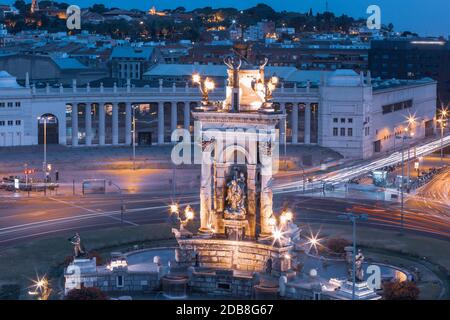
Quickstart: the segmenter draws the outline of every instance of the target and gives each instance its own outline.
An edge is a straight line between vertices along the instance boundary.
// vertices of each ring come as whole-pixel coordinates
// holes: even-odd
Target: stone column
[[[164,103],[162,102],[158,102],[158,144],[164,144]]]
[[[247,218],[249,225],[249,230],[246,230],[246,236],[254,238],[256,235],[256,216],[257,210],[256,187],[256,165],[252,164],[247,164],[247,191],[248,211]]]
[[[85,137],[86,135],[85,142],[86,146],[91,146],[92,144],[92,110],[91,103],[86,103],[85,106]]]
[[[261,206],[260,210],[261,224],[261,232],[260,237],[266,237],[272,235],[272,227],[269,223],[269,218],[272,216],[273,212],[272,206],[273,202],[272,183],[272,174],[273,166],[272,162],[268,161],[261,167]],[[266,143],[265,150],[262,156],[267,157],[272,157],[273,155],[267,144],[268,142],[264,142]]]
[[[176,130],[177,126],[177,102],[171,102],[171,133]]]
[[[118,145],[119,132],[118,128],[119,122],[118,115],[119,117],[119,108],[118,103],[113,103],[112,106],[112,144],[114,145]]]
[[[293,105],[292,112],[292,142],[293,144],[297,144],[298,142],[298,103],[294,103]]]
[[[305,144],[310,144],[311,142],[311,103],[306,103],[305,108],[305,135],[304,133],[305,140]]]
[[[207,151],[203,151],[202,154],[201,177],[200,200],[200,232],[206,232],[210,230],[209,225],[212,220],[210,216],[211,214],[211,203],[212,205],[211,193],[212,187],[211,180],[212,182],[211,173],[211,160],[210,158],[211,154]],[[213,227],[217,232],[217,226],[214,225]]]
[[[105,146],[105,107],[103,103],[99,103],[98,105],[99,111],[98,109],[99,119],[99,145],[103,146],[104,144]]]
[[[279,136],[280,142],[280,144],[284,144],[286,139],[286,119],[284,118],[281,122],[280,120],[279,128],[279,132],[280,138]],[[282,113],[285,114],[286,114],[286,108],[284,104],[281,104],[280,107]]]
[[[260,237],[264,238],[270,236],[272,233],[272,226],[269,225],[269,219],[273,213],[272,204],[273,206],[273,196],[270,184],[272,177],[271,175],[265,175],[261,174],[261,201],[260,216],[261,232]]]
[[[125,131],[125,144],[127,145],[131,145],[132,141],[132,112],[134,112],[131,103],[127,102],[125,106]]]
[[[78,146],[78,104],[76,103],[72,103],[72,116],[71,114],[72,120],[72,146]]]
[[[184,105],[184,129],[188,130],[189,132],[190,126],[190,102],[185,102]]]

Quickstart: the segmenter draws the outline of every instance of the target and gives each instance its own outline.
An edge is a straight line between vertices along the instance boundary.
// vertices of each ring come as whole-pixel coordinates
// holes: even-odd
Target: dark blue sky
[[[329,10],[334,12],[339,15],[343,13],[356,17],[366,17],[366,10],[369,5],[376,4],[380,6],[382,11],[382,23],[386,23],[392,22],[397,30],[408,30],[420,33],[422,35],[439,35],[450,36],[450,0],[328,0]],[[67,3],[80,5],[82,7],[90,5],[93,3],[104,3],[105,5],[126,8],[148,9],[155,4],[157,9],[172,8],[179,6],[183,6],[189,9],[206,6],[217,7],[236,7],[240,9],[244,9],[253,6],[258,3],[264,3],[268,4],[278,11],[283,10],[299,11],[305,12],[311,8],[315,11],[324,11],[326,0],[274,0],[270,1],[260,0],[198,0],[194,1],[188,0],[111,0],[63,0]]]

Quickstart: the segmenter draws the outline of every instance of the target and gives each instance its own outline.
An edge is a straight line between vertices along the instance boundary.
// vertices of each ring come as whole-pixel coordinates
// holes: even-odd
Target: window
[[[341,128],[340,132],[340,136],[345,136],[345,128]]]
[[[382,107],[382,113],[384,114],[391,113],[392,111],[392,107],[394,106],[390,105],[385,105],[383,106]]]
[[[347,135],[351,137],[352,135],[353,137],[353,129],[352,128],[348,128],[347,133]]]
[[[345,123],[346,119],[345,118],[341,118],[340,122],[341,120],[341,123]]]
[[[338,118],[334,118],[333,121],[334,123],[338,123]]]
[[[8,126],[13,126],[13,122],[14,123],[12,120],[8,120],[7,124],[8,122]]]
[[[333,136],[338,136],[338,128],[333,128]]]
[[[16,126],[20,126],[21,124],[21,120],[16,120],[15,122]]]
[[[124,276],[121,275],[117,276],[116,281],[116,285],[118,288],[123,287],[123,277]]]
[[[8,102],[7,105],[9,107],[13,107],[13,103],[12,102]]]
[[[21,107],[21,102],[15,102],[15,107]]]
[[[1,120],[3,121],[0,121],[0,126],[5,126],[5,121]]]
[[[5,106],[5,102],[0,102],[0,108],[4,108]]]
[[[353,118],[348,118],[348,123],[353,123]]]

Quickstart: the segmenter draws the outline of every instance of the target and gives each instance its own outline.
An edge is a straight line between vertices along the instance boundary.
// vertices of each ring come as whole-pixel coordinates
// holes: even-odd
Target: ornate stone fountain
[[[220,102],[211,102],[203,103],[201,108],[193,112],[198,139],[197,144],[202,154],[200,200],[200,225],[199,234],[191,238],[178,237],[179,246],[176,256],[178,266],[190,267],[194,277],[190,284],[196,287],[196,279],[208,277],[205,272],[216,279],[216,290],[232,289],[234,281],[238,281],[236,277],[246,277],[248,281],[252,282],[252,273],[259,272],[276,276],[284,275],[291,272],[291,263],[290,252],[292,248],[289,239],[278,238],[271,221],[273,217],[271,181],[278,164],[278,126],[285,121],[285,115],[274,111],[271,100],[272,91],[276,88],[277,79],[273,77],[266,79],[264,70],[267,60],[258,67],[251,66],[242,54],[226,60],[229,75],[226,99]],[[231,277],[227,284],[221,284],[217,272],[231,272]],[[198,288],[203,287],[199,279]]]

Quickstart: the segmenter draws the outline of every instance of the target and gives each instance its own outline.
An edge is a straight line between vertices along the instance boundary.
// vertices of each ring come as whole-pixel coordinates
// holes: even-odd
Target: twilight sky
[[[392,21],[397,31],[409,30],[423,35],[446,36],[450,36],[450,0],[328,0],[329,10],[338,15],[344,13],[354,17],[367,17],[366,10],[369,5],[375,4],[380,6],[382,15],[382,23],[387,24]],[[65,2],[72,4],[76,4],[82,7],[88,6],[94,3],[103,3],[109,7],[136,8],[143,10],[155,5],[157,9],[172,9],[179,6],[183,6],[189,10],[194,8],[208,6],[215,7],[236,7],[239,9],[243,9],[253,6],[258,3],[265,3],[269,5],[277,11],[284,10],[305,12],[311,8],[316,12],[325,10],[326,4],[326,0],[277,0],[275,1],[257,0],[173,0],[169,1],[165,0],[65,0]]]

